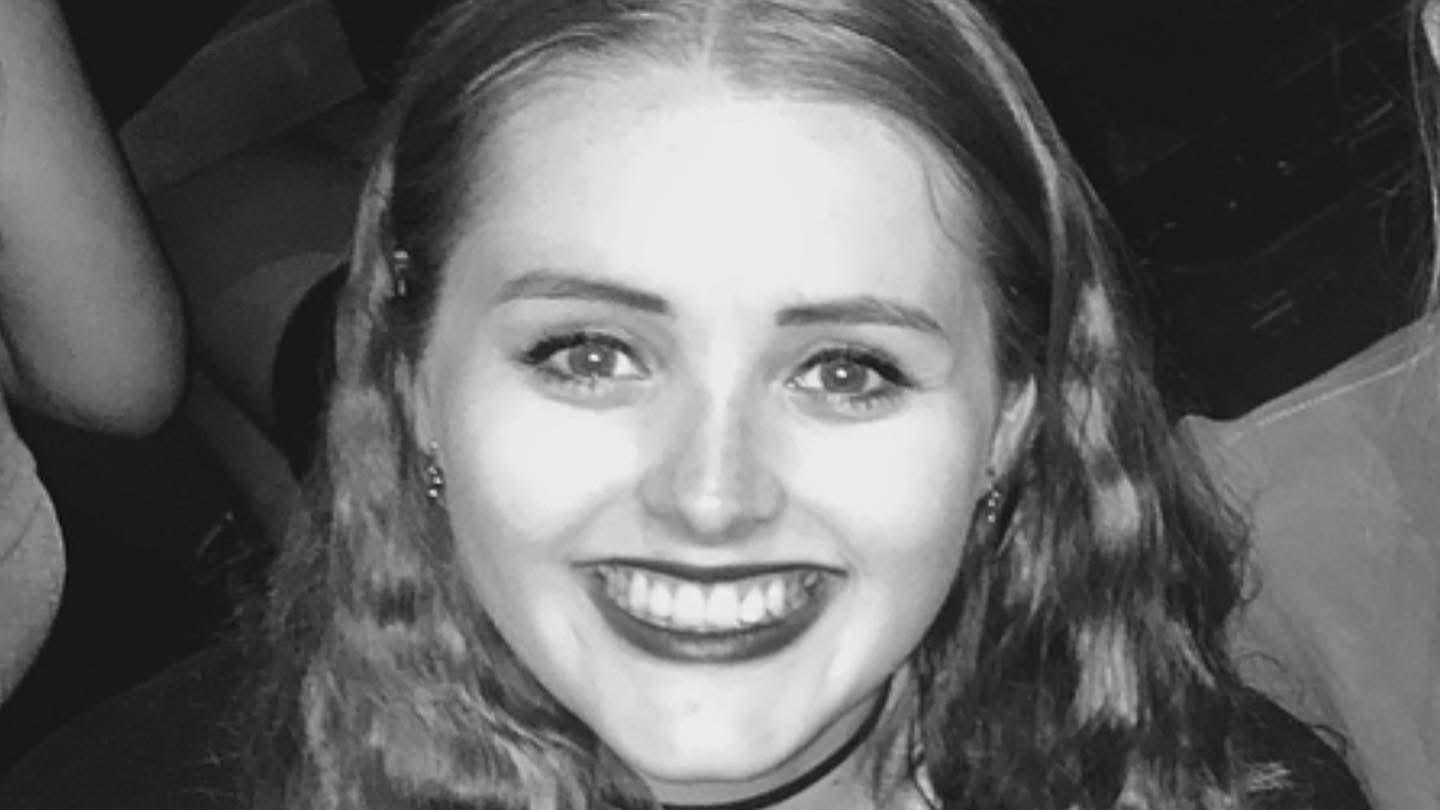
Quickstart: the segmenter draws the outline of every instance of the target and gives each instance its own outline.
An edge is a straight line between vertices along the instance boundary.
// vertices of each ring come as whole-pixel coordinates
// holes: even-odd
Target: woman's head
[[[521,660],[561,702],[651,780],[734,780],[762,774],[853,713],[855,722],[920,640],[953,581],[972,506],[1008,463],[1027,423],[1028,396],[1001,384],[993,357],[982,264],[968,199],[931,181],[941,163],[894,129],[848,106],[752,97],[688,65],[555,88],[497,128],[487,150],[496,163],[468,231],[442,266],[443,280],[419,368],[418,437],[437,442],[456,550],[484,609]]]
[[[462,3],[433,27],[399,94],[360,223],[316,526],[331,539],[315,663],[306,679],[310,755],[338,786],[368,745],[391,790],[464,797],[508,787],[587,792],[612,754],[663,798],[725,797],[725,782],[763,786],[821,758],[857,725],[897,674],[911,686],[893,710],[939,795],[1081,795],[1164,784],[1172,791],[1225,777],[1210,737],[1170,728],[1175,753],[1135,760],[1149,725],[1225,675],[1212,636],[1234,596],[1224,533],[1178,464],[1122,317],[1097,205],[1063,150],[1021,70],[982,17],[964,2],[802,2],[789,0],[578,2]],[[1073,759],[1078,771],[1026,785],[1035,766]],[[443,497],[426,497],[443,469]]]

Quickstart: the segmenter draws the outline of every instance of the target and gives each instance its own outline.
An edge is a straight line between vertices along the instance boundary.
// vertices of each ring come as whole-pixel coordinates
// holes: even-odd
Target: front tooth
[[[648,603],[650,589],[648,579],[644,573],[632,572],[628,590],[628,608],[630,612],[638,614],[643,613]]]
[[[730,585],[718,585],[712,587],[706,605],[706,622],[708,626],[715,628],[733,628],[737,624],[739,609],[739,602],[737,589]]]
[[[777,577],[769,582],[765,592],[765,606],[769,614],[777,617],[783,614],[785,606],[785,586],[783,580]]]
[[[676,590],[674,600],[673,619],[675,623],[691,627],[698,627],[705,618],[706,610],[706,600],[700,587],[692,583],[683,583]]]
[[[651,616],[662,621],[668,621],[671,617],[674,604],[674,596],[671,589],[667,584],[658,581],[651,584],[647,608]]]
[[[764,589],[758,585],[752,585],[747,591],[739,607],[739,620],[745,624],[752,624],[758,622],[764,617],[766,606]]]

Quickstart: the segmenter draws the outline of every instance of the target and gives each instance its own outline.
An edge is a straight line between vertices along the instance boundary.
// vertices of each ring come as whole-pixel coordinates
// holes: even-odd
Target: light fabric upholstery
[[[1215,472],[1253,524],[1253,571],[1259,590],[1236,629],[1236,649],[1248,679],[1304,720],[1329,725],[1349,741],[1348,760],[1366,785],[1377,810],[1435,810],[1440,807],[1440,374],[1437,329],[1440,317],[1431,317],[1387,338],[1318,379],[1234,421],[1184,420]]]

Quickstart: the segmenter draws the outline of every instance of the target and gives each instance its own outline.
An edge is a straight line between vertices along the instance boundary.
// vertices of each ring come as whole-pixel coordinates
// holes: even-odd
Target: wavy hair
[[[338,378],[329,403],[324,452],[309,483],[309,509],[282,555],[268,625],[275,657],[271,677],[277,720],[265,740],[285,777],[276,796],[287,805],[320,808],[653,806],[640,780],[536,682],[490,624],[462,577],[443,510],[427,502],[423,451],[412,431],[411,382],[458,227],[483,195],[487,138],[546,78],[654,62],[701,67],[752,93],[838,102],[866,109],[932,145],[980,208],[1001,376],[1037,386],[1034,426],[1019,463],[1004,477],[1001,519],[972,526],[948,601],[911,660],[916,683],[897,734],[906,778],[942,808],[1232,807],[1244,803],[1248,772],[1231,734],[1239,689],[1224,647],[1224,625],[1239,597],[1241,532],[1207,482],[1192,450],[1173,436],[1151,382],[1147,346],[1136,335],[1104,211],[1065,148],[1022,68],[985,16],[966,0],[478,0],[456,3],[420,37],[390,111],[364,198],[337,330]]]

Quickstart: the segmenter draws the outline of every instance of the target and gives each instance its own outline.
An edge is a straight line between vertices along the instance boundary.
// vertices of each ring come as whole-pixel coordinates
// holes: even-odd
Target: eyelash
[[[858,413],[863,413],[892,403],[906,392],[916,387],[915,381],[889,356],[871,349],[854,346],[843,346],[824,349],[808,359],[798,372],[787,382],[787,386],[824,401],[831,406]],[[882,383],[877,389],[857,394],[832,393],[807,389],[799,384],[800,379],[828,363],[850,363],[878,376]]]
[[[640,374],[648,374],[648,369],[638,360],[628,344],[624,340],[603,332],[581,330],[545,336],[519,353],[517,360],[541,377],[545,382],[565,386],[572,386],[591,392],[620,378],[578,375],[568,370],[553,367],[549,364],[567,351],[587,346],[603,347],[624,357],[637,368]]]
[[[888,355],[868,348],[847,345],[822,349],[807,359],[796,373],[784,385],[830,407],[861,415],[891,403],[916,386],[914,380]],[[587,394],[599,393],[602,387],[649,373],[648,369],[625,340],[604,332],[577,330],[543,337],[517,354],[517,362],[530,369],[548,384],[578,389]],[[587,346],[599,346],[616,353],[637,369],[636,374],[625,376],[583,376],[553,365],[565,352]],[[855,394],[829,392],[801,385],[800,380],[828,363],[847,362],[877,376],[882,383],[874,389]]]

